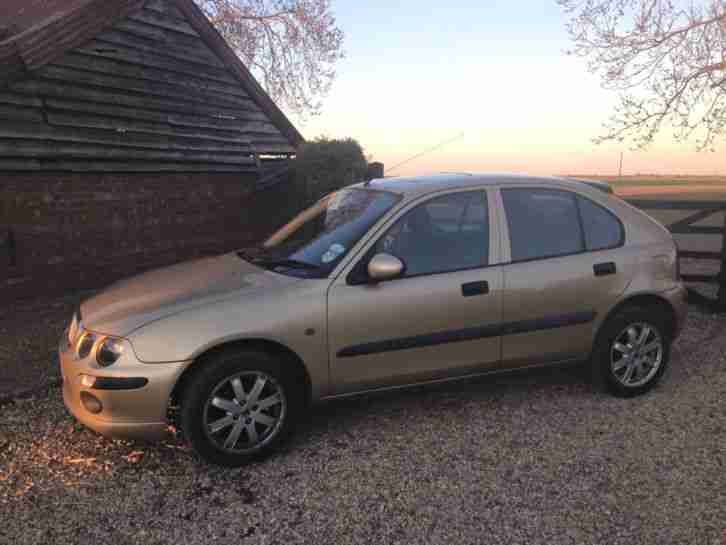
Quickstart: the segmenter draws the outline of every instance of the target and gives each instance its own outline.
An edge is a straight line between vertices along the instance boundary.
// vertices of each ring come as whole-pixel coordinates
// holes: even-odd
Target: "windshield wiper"
[[[287,267],[314,270],[319,270],[320,266],[314,264],[299,260],[291,259],[281,259],[277,260],[271,259],[268,260],[264,259],[259,260],[263,264],[269,266],[275,267],[276,266],[282,266]]]
[[[284,267],[304,269],[315,270],[321,269],[318,265],[312,264],[304,261],[292,259],[280,259],[257,257],[250,260],[254,264],[266,267],[276,267],[280,266]]]
[[[250,248],[237,251],[237,255],[244,260],[259,266],[271,268],[274,267],[283,267],[312,270],[321,270],[320,266],[305,261],[287,258],[278,258],[265,252],[262,248]]]

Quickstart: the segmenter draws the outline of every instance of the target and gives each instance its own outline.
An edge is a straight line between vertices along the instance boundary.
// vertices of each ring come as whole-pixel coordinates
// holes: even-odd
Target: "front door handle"
[[[615,274],[617,271],[615,262],[606,262],[604,263],[599,263],[594,265],[593,268],[595,276],[601,276]]]
[[[479,281],[477,282],[473,282],[462,284],[462,296],[467,297],[489,294],[489,285],[487,281]]]

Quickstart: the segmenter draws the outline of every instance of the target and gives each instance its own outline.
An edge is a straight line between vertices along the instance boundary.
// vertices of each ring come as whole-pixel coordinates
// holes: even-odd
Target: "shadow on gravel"
[[[522,370],[396,390],[376,392],[354,397],[337,399],[313,407],[305,420],[300,423],[296,434],[280,454],[302,447],[314,438],[330,435],[329,439],[334,442],[334,435],[343,430],[353,435],[357,426],[372,419],[381,418],[393,420],[390,424],[405,426],[408,419],[415,414],[434,414],[445,420],[457,418],[457,410],[474,405],[496,405],[506,400],[507,409],[511,409],[519,403],[525,403],[537,394],[561,395],[572,398],[574,404],[579,397],[598,395],[588,383],[586,369],[581,364],[556,367]]]

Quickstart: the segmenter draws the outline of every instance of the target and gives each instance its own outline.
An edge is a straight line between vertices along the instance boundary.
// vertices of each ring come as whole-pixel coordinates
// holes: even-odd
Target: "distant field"
[[[622,185],[612,184],[615,193],[624,198],[635,198],[677,200],[690,200],[707,201],[711,200],[726,201],[726,184],[722,186],[707,186],[694,184],[690,185]]]
[[[642,175],[624,176],[620,177],[616,176],[582,175],[572,175],[572,177],[598,180],[607,181],[615,187],[632,186],[678,186],[687,185],[710,186],[723,186],[726,190],[726,176],[684,176],[674,175],[670,176]]]

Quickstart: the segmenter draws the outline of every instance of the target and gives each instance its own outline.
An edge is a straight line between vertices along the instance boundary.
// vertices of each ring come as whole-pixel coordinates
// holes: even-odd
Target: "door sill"
[[[550,361],[511,368],[495,368],[468,374],[427,380],[397,385],[376,387],[322,397],[318,401],[325,402],[334,400],[405,389],[468,380],[491,375],[510,374],[514,374],[545,367],[567,366],[582,363],[585,358],[578,357],[554,361]]]

